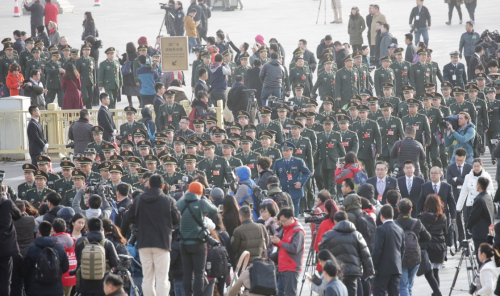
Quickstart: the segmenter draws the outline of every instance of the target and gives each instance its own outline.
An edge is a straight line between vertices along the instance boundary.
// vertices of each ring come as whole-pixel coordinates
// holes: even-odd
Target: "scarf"
[[[52,29],[49,31],[50,35],[51,35],[56,32],[56,29]]]

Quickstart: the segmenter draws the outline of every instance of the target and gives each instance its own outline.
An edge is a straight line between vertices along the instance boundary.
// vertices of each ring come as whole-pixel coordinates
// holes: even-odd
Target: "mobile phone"
[[[249,206],[252,210],[253,208],[253,203],[249,203]]]
[[[223,210],[223,205],[222,204],[218,206],[218,209],[221,213]]]

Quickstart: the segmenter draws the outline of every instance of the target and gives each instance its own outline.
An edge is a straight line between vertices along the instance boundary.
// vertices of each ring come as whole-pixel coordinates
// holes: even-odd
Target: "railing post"
[[[216,116],[219,128],[224,128],[223,115],[223,102],[222,100],[219,100],[217,101]]]

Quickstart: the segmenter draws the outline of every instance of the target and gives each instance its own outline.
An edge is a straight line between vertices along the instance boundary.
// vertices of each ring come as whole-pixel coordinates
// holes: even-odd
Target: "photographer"
[[[227,104],[228,108],[232,111],[234,118],[237,118],[238,111],[245,111],[249,113],[251,111],[249,107],[250,105],[250,101],[249,92],[246,92],[247,88],[244,83],[244,78],[240,75],[236,75],[235,82],[231,88],[228,94]]]
[[[213,105],[217,106],[217,101],[222,99],[224,107],[226,103],[227,76],[232,74],[232,72],[229,66],[223,60],[222,55],[216,54],[214,59],[215,63],[212,64],[210,68],[211,88],[211,101]]]
[[[86,216],[88,220],[94,217],[100,218],[101,219],[105,218],[109,218],[111,214],[111,208],[108,200],[97,194],[93,194],[88,190],[95,186],[89,186],[85,184],[82,189],[78,190],[78,191],[73,201],[72,207],[75,213],[81,213]],[[89,195],[88,200],[89,209],[83,211],[80,206],[80,201],[83,195],[87,199],[86,195]],[[104,206],[101,211],[101,205]],[[102,186],[100,185],[94,185],[97,186]]]
[[[454,144],[454,141],[458,142],[454,146],[453,150],[452,155],[455,155],[456,150],[459,148],[463,148],[467,151],[466,158],[466,163],[472,164],[474,152],[473,149],[474,140],[476,131],[475,130],[475,125],[470,122],[470,115],[466,112],[460,112],[458,116],[458,129],[455,131],[451,123],[447,121],[447,129],[444,141],[445,146],[448,147]],[[454,164],[456,159],[452,158],[449,164]]]
[[[83,108],[80,112],[80,118],[76,121],[72,123],[69,129],[68,134],[68,138],[74,142],[74,154],[79,154],[84,152],[90,142],[91,143],[93,141],[92,132],[92,124],[89,123],[90,119],[89,111]]]
[[[0,170],[0,195],[3,195],[5,192],[5,194],[7,198],[13,200],[11,201],[15,201],[17,200],[17,196],[15,192],[11,186],[5,185],[2,184],[5,176],[5,171]]]
[[[394,169],[394,172],[398,171],[396,177],[400,177],[404,175],[403,167],[404,169],[404,163],[408,160],[414,161],[415,169],[415,176],[421,176],[420,164],[425,165],[425,162],[419,162],[425,159],[425,152],[423,147],[421,143],[415,140],[416,131],[414,126],[410,125],[405,128],[404,136],[405,134],[405,139],[396,142],[393,146],[390,153],[390,158],[397,158],[397,165]],[[427,168],[422,168],[422,171],[427,170]]]
[[[236,173],[234,183],[237,184],[236,188],[231,188],[231,194],[235,196],[236,199],[239,206],[249,205],[252,204],[257,204],[253,198],[253,192],[252,188],[255,186],[255,182],[251,178],[251,172],[249,166],[240,166],[235,169]],[[258,219],[259,215],[252,207],[252,210],[254,221]]]
[[[155,86],[155,82],[157,78],[157,72],[154,71],[151,66],[151,62],[150,58],[143,55],[138,56],[138,60],[141,66],[137,70],[137,76],[140,81],[140,86],[141,102],[143,106],[152,104],[156,94]],[[141,49],[141,47],[148,47],[143,45],[137,49]]]

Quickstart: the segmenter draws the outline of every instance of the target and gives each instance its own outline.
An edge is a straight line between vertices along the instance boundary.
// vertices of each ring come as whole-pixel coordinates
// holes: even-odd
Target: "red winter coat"
[[[80,90],[81,86],[81,82],[80,79],[75,80],[71,80],[64,77],[62,79],[62,89],[65,91],[63,100],[63,104],[62,108],[63,110],[76,109],[83,109],[84,107],[82,99]]]
[[[328,231],[332,230],[335,225],[335,222],[333,222],[329,219],[325,219],[320,225],[317,232],[314,247],[314,251],[315,249],[318,253],[320,251],[319,249],[319,245],[321,242],[323,238],[324,233]],[[322,267],[320,264],[318,259],[316,270],[321,271],[322,271]]]
[[[10,96],[19,96],[19,82],[23,82],[24,80],[24,78],[22,74],[20,73],[17,74],[17,78],[12,72],[9,71],[6,80],[6,84],[10,91]]]
[[[57,233],[52,236],[57,238],[58,242],[62,244],[66,253],[68,257],[69,264],[69,268],[67,272],[62,275],[62,282],[63,286],[76,286],[76,276],[69,275],[69,272],[77,267],[77,262],[75,252],[75,244],[76,240],[67,233]]]
[[[292,224],[283,228],[284,230],[283,236],[279,243],[275,245],[279,247],[278,262],[278,268],[279,272],[290,271],[297,272],[301,272],[303,258],[305,246],[305,232],[300,223],[297,220]]]
[[[337,168],[335,172],[335,182],[339,184],[342,184],[343,180],[347,178],[354,178],[354,174],[358,173],[361,169],[357,163],[351,163],[346,165],[345,165],[343,169]]]

